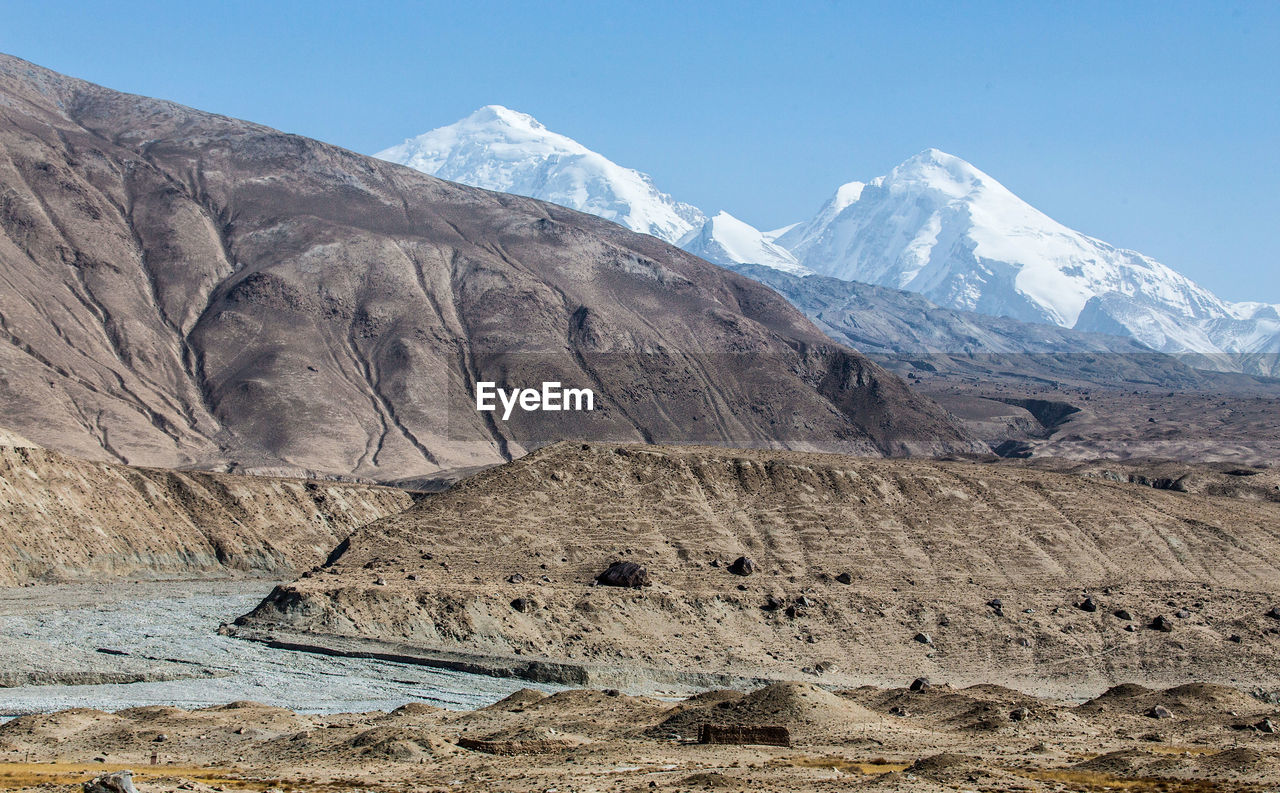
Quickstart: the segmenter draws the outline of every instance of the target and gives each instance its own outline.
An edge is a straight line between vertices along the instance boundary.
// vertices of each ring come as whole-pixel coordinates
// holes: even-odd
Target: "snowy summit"
[[[814,219],[791,229],[775,241],[816,273],[921,293],[942,306],[1023,320],[1130,336],[1159,351],[1254,353],[1275,344],[1274,306],[1228,303],[1164,265],[1135,251],[1120,249],[1066,227],[1023,201],[993,178],[961,158],[930,148],[868,183],[853,182],[839,188]]]
[[[842,184],[812,219],[766,233],[722,211],[713,217],[660,191],[646,174],[619,165],[566,136],[551,131],[529,115],[492,104],[458,122],[408,140],[376,155],[448,180],[541,199],[606,218],[638,232],[651,234],[720,265],[759,264],[801,276],[814,273],[916,292],[945,307],[1130,337],[1157,351],[1232,355],[1236,358],[1206,364],[1276,375],[1273,353],[1280,352],[1280,305],[1227,302],[1157,261],[1069,229],[1028,204],[989,175],[959,157],[928,148],[877,179]]]
[[[714,263],[721,264],[759,264],[794,274],[805,275],[813,273],[800,264],[790,252],[773,242],[768,233],[763,232],[722,210],[698,229],[692,231],[678,242],[680,247]]]
[[[608,219],[637,232],[646,233],[674,243],[707,220],[703,212],[658,190],[647,175],[617,164],[568,137],[549,130],[531,116],[497,105],[490,105],[453,124],[430,131],[375,154],[378,158],[402,164],[441,178],[478,187],[537,198]]]

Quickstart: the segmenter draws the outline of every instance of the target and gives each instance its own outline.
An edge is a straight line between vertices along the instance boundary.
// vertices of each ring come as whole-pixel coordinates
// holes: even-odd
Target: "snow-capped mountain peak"
[[[925,149],[878,178],[842,184],[810,220],[765,233],[723,211],[713,217],[660,191],[646,174],[622,166],[566,136],[551,131],[531,116],[499,105],[488,105],[455,123],[409,139],[376,155],[452,181],[538,198],[606,218],[638,232],[651,234],[719,264],[759,264],[796,274],[816,273],[916,292],[945,307],[1067,327],[1127,335],[1161,352],[1272,353],[1280,351],[1280,313],[1270,304],[1230,304],[1148,256],[1115,247],[1064,226],[1028,204],[988,174],[963,159],[934,148]]]
[[[488,105],[455,123],[409,139],[374,155],[451,181],[538,198],[609,219],[638,232],[650,234],[674,243],[704,222],[707,216],[695,207],[677,201],[658,190],[647,175],[619,165],[570,138],[551,131],[531,116],[499,105]]]
[[[499,122],[512,126],[524,126],[534,130],[547,130],[544,126],[530,115],[496,104],[490,104],[477,110],[467,117],[466,121],[475,125],[484,125]]]
[[[928,148],[875,180],[844,184],[811,221],[788,230],[775,241],[792,252],[802,264],[817,273],[917,292],[946,307],[1069,327],[1129,335],[1158,350],[1173,352],[1252,352],[1268,338],[1269,311],[1233,306],[1166,266],[1139,253],[1118,248],[1064,226],[1025,202],[995,179],[959,157]]]
[[[811,271],[799,264],[793,255],[784,248],[773,242],[768,233],[763,232],[722,210],[700,227],[692,231],[678,242],[680,247],[714,263],[725,265],[740,264],[758,264],[798,275],[811,275]]]
[[[1004,189],[996,181],[965,160],[930,147],[908,159],[894,169],[889,176],[879,178],[880,182],[889,181],[905,187],[909,185],[931,190],[956,198],[965,196],[977,189],[991,185]]]

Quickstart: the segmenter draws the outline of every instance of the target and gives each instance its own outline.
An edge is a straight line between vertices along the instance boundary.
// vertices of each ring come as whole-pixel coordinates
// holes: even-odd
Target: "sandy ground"
[[[997,687],[866,688],[834,692],[806,683],[780,683],[748,693],[717,690],[678,703],[595,690],[569,690],[551,696],[524,690],[484,709],[456,713],[414,703],[391,712],[309,715],[247,702],[190,711],[155,706],[110,713],[84,709],[14,719],[0,729],[0,790],[65,790],[105,770],[132,767],[142,792],[184,790],[640,791],[649,790],[811,791],[844,790],[887,791],[989,790],[994,791],[1268,791],[1280,784],[1280,736],[1268,731],[1280,718],[1280,708],[1230,688],[1196,684],[1160,691],[1124,685],[1086,703],[1065,703]],[[694,742],[702,724],[787,727],[792,746],[717,746]],[[1168,710],[1166,719],[1151,715],[1156,705]]]

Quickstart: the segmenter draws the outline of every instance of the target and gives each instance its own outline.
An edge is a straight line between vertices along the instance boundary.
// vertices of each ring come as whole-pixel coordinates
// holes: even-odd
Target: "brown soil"
[[[1270,466],[1280,459],[1280,384],[1273,380],[1184,389],[1158,388],[1144,384],[1126,388],[1060,383],[1011,376],[1002,383],[981,375],[967,377],[923,375],[913,381],[921,392],[933,398],[959,418],[968,430],[996,449],[1008,441],[1015,442],[1007,453],[1083,461],[1101,458],[1132,460],[1166,459],[1200,463],[1223,463],[1225,469]],[[1018,403],[1033,400],[1072,409],[1070,414],[1043,412],[1038,417]]]
[[[644,680],[707,686],[703,673],[740,678],[806,678],[823,684],[853,686],[924,674],[960,683],[997,683],[1079,697],[1129,679],[1160,686],[1196,681],[1272,689],[1280,687],[1280,623],[1265,615],[1280,599],[1280,504],[1177,492],[1014,465],[853,458],[826,455],[681,447],[624,447],[565,443],[486,472],[412,509],[361,529],[335,564],[273,593],[238,629],[306,644],[382,650],[409,658],[442,650],[495,660],[499,673],[614,684]],[[639,590],[592,585],[596,576],[618,558],[643,564],[654,584]],[[740,555],[753,557],[760,569],[749,577],[733,575],[727,564]],[[1170,633],[1148,627],[1158,615],[1170,620]],[[1097,610],[1078,609],[1088,592]],[[568,663],[550,669],[539,658]]]
[[[409,507],[413,498],[405,491],[365,485],[141,468],[81,460],[36,447],[0,447],[0,586],[45,581],[247,573],[284,577],[320,563],[356,527]]]
[[[1264,791],[1280,783],[1280,737],[1240,726],[1278,717],[1280,710],[1233,689],[1194,686],[1162,691],[1134,688],[1079,705],[988,686],[959,689],[939,685],[920,692],[874,688],[834,693],[806,683],[781,683],[751,692],[713,692],[671,703],[609,691],[571,690],[547,697],[522,692],[483,710],[458,713],[416,704],[392,712],[310,716],[246,702],[188,712],[173,708],[136,708],[113,714],[85,710],[21,717],[0,727],[0,790],[64,789],[105,770],[133,768],[141,792],[185,790],[407,790],[548,791],[730,790],[735,791],[934,790],[1043,791]],[[791,747],[702,745],[687,741],[688,727],[705,723],[779,726],[790,731]],[[1158,721],[1124,707],[1100,708],[1098,702],[1129,700],[1130,695],[1176,707],[1176,717]],[[955,714],[990,714],[980,728]],[[1027,711],[1018,721],[1007,717],[1016,707]]]

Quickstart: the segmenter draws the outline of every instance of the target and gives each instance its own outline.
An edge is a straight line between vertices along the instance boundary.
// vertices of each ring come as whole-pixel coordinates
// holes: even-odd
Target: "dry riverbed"
[[[272,582],[249,579],[220,581],[172,581],[25,587],[0,590],[0,697],[0,718],[77,707],[111,710],[148,705],[199,707],[247,699],[307,712],[393,709],[409,701],[425,701],[442,707],[469,708],[494,702],[525,684],[499,679],[377,661],[293,653],[218,635],[218,625],[252,609],[273,586]]]

